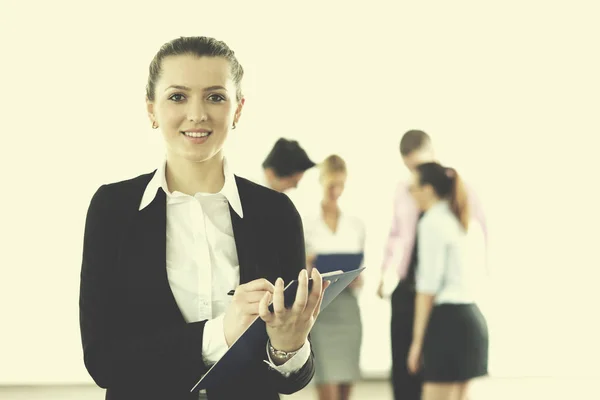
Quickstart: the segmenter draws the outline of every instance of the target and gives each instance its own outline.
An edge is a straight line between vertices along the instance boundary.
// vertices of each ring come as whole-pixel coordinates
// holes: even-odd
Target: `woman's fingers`
[[[259,303],[263,298],[266,292],[267,293],[271,293],[273,292],[265,291],[253,291],[251,292],[245,292],[239,293],[236,299],[238,301],[242,303]]]
[[[312,317],[316,318],[320,311],[325,289],[329,286],[330,282],[322,279],[321,275],[317,269],[312,269],[310,278],[313,280],[311,289],[309,292],[309,277],[307,269],[299,272],[298,279],[298,287],[295,300],[291,310],[286,309],[285,305],[284,288],[284,279],[278,278],[275,283],[271,295],[270,286],[264,283],[262,279],[253,281],[248,284],[240,291],[236,290],[236,296],[240,306],[245,313],[259,316],[266,322],[271,322],[278,320],[282,322],[286,320],[292,313],[298,316],[302,316],[308,319]],[[272,302],[273,312],[269,311],[269,306]],[[267,290],[258,290],[263,287]]]
[[[273,293],[274,289],[274,285],[264,278],[260,278],[247,283],[241,285],[236,288],[235,293],[237,295],[239,295],[256,291],[262,292],[267,291]]]
[[[312,270],[313,286],[306,305],[305,311],[308,317],[313,314],[316,307],[320,299],[323,288],[323,281],[321,276],[316,268]]]
[[[284,300],[284,286],[283,279],[278,278],[275,284],[273,298],[273,306],[275,315],[280,318],[284,315],[286,310]]]
[[[265,293],[259,304],[259,315],[261,319],[267,323],[271,322],[274,318],[274,315],[269,311],[269,307],[270,301],[272,296],[270,292],[265,292]]]
[[[259,309],[261,301],[263,300],[266,294],[272,295],[267,291],[255,291],[247,293],[243,292],[237,295],[235,300],[236,306],[243,314],[248,315],[257,316],[259,313]]]
[[[313,316],[315,319],[317,318],[321,308],[322,302],[324,295],[325,291],[327,288],[331,283],[330,281],[324,281],[323,284],[323,289],[320,297],[316,307],[315,308],[313,312]]]
[[[295,313],[299,315],[303,313],[306,307],[309,294],[308,293],[308,286],[309,281],[307,271],[303,270],[299,273],[298,282],[298,287],[295,300],[292,308]]]

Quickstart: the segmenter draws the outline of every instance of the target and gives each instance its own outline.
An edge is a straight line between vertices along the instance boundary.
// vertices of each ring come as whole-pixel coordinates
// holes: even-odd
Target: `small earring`
[[[157,125],[156,121],[153,121],[152,125],[152,129],[157,129],[158,127],[158,123]]]
[[[234,120],[232,127],[232,129],[236,129],[236,123]]]

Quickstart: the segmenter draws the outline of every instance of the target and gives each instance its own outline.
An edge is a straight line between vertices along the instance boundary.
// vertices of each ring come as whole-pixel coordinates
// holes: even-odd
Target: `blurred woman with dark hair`
[[[424,381],[422,400],[465,400],[470,379],[487,375],[488,353],[488,334],[486,321],[476,304],[477,277],[484,271],[485,263],[472,255],[480,251],[473,244],[484,242],[470,240],[471,235],[477,235],[477,226],[470,228],[471,223],[466,192],[461,179],[455,170],[433,162],[418,165],[413,174],[411,192],[423,214],[418,224],[417,239],[417,258],[415,274],[417,295],[416,299],[413,338],[407,361],[409,371],[414,374],[421,373]]]

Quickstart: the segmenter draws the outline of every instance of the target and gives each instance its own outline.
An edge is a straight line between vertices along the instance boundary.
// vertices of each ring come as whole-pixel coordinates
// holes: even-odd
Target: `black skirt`
[[[476,304],[439,304],[433,308],[424,339],[423,346],[423,376],[425,382],[461,382],[488,374],[488,331],[486,321]]]

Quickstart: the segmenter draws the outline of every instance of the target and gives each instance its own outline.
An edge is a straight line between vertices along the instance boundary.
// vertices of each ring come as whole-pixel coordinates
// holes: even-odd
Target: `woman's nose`
[[[202,122],[207,121],[208,117],[206,109],[204,105],[201,101],[190,101],[188,111],[188,118],[191,122],[198,123]]]

